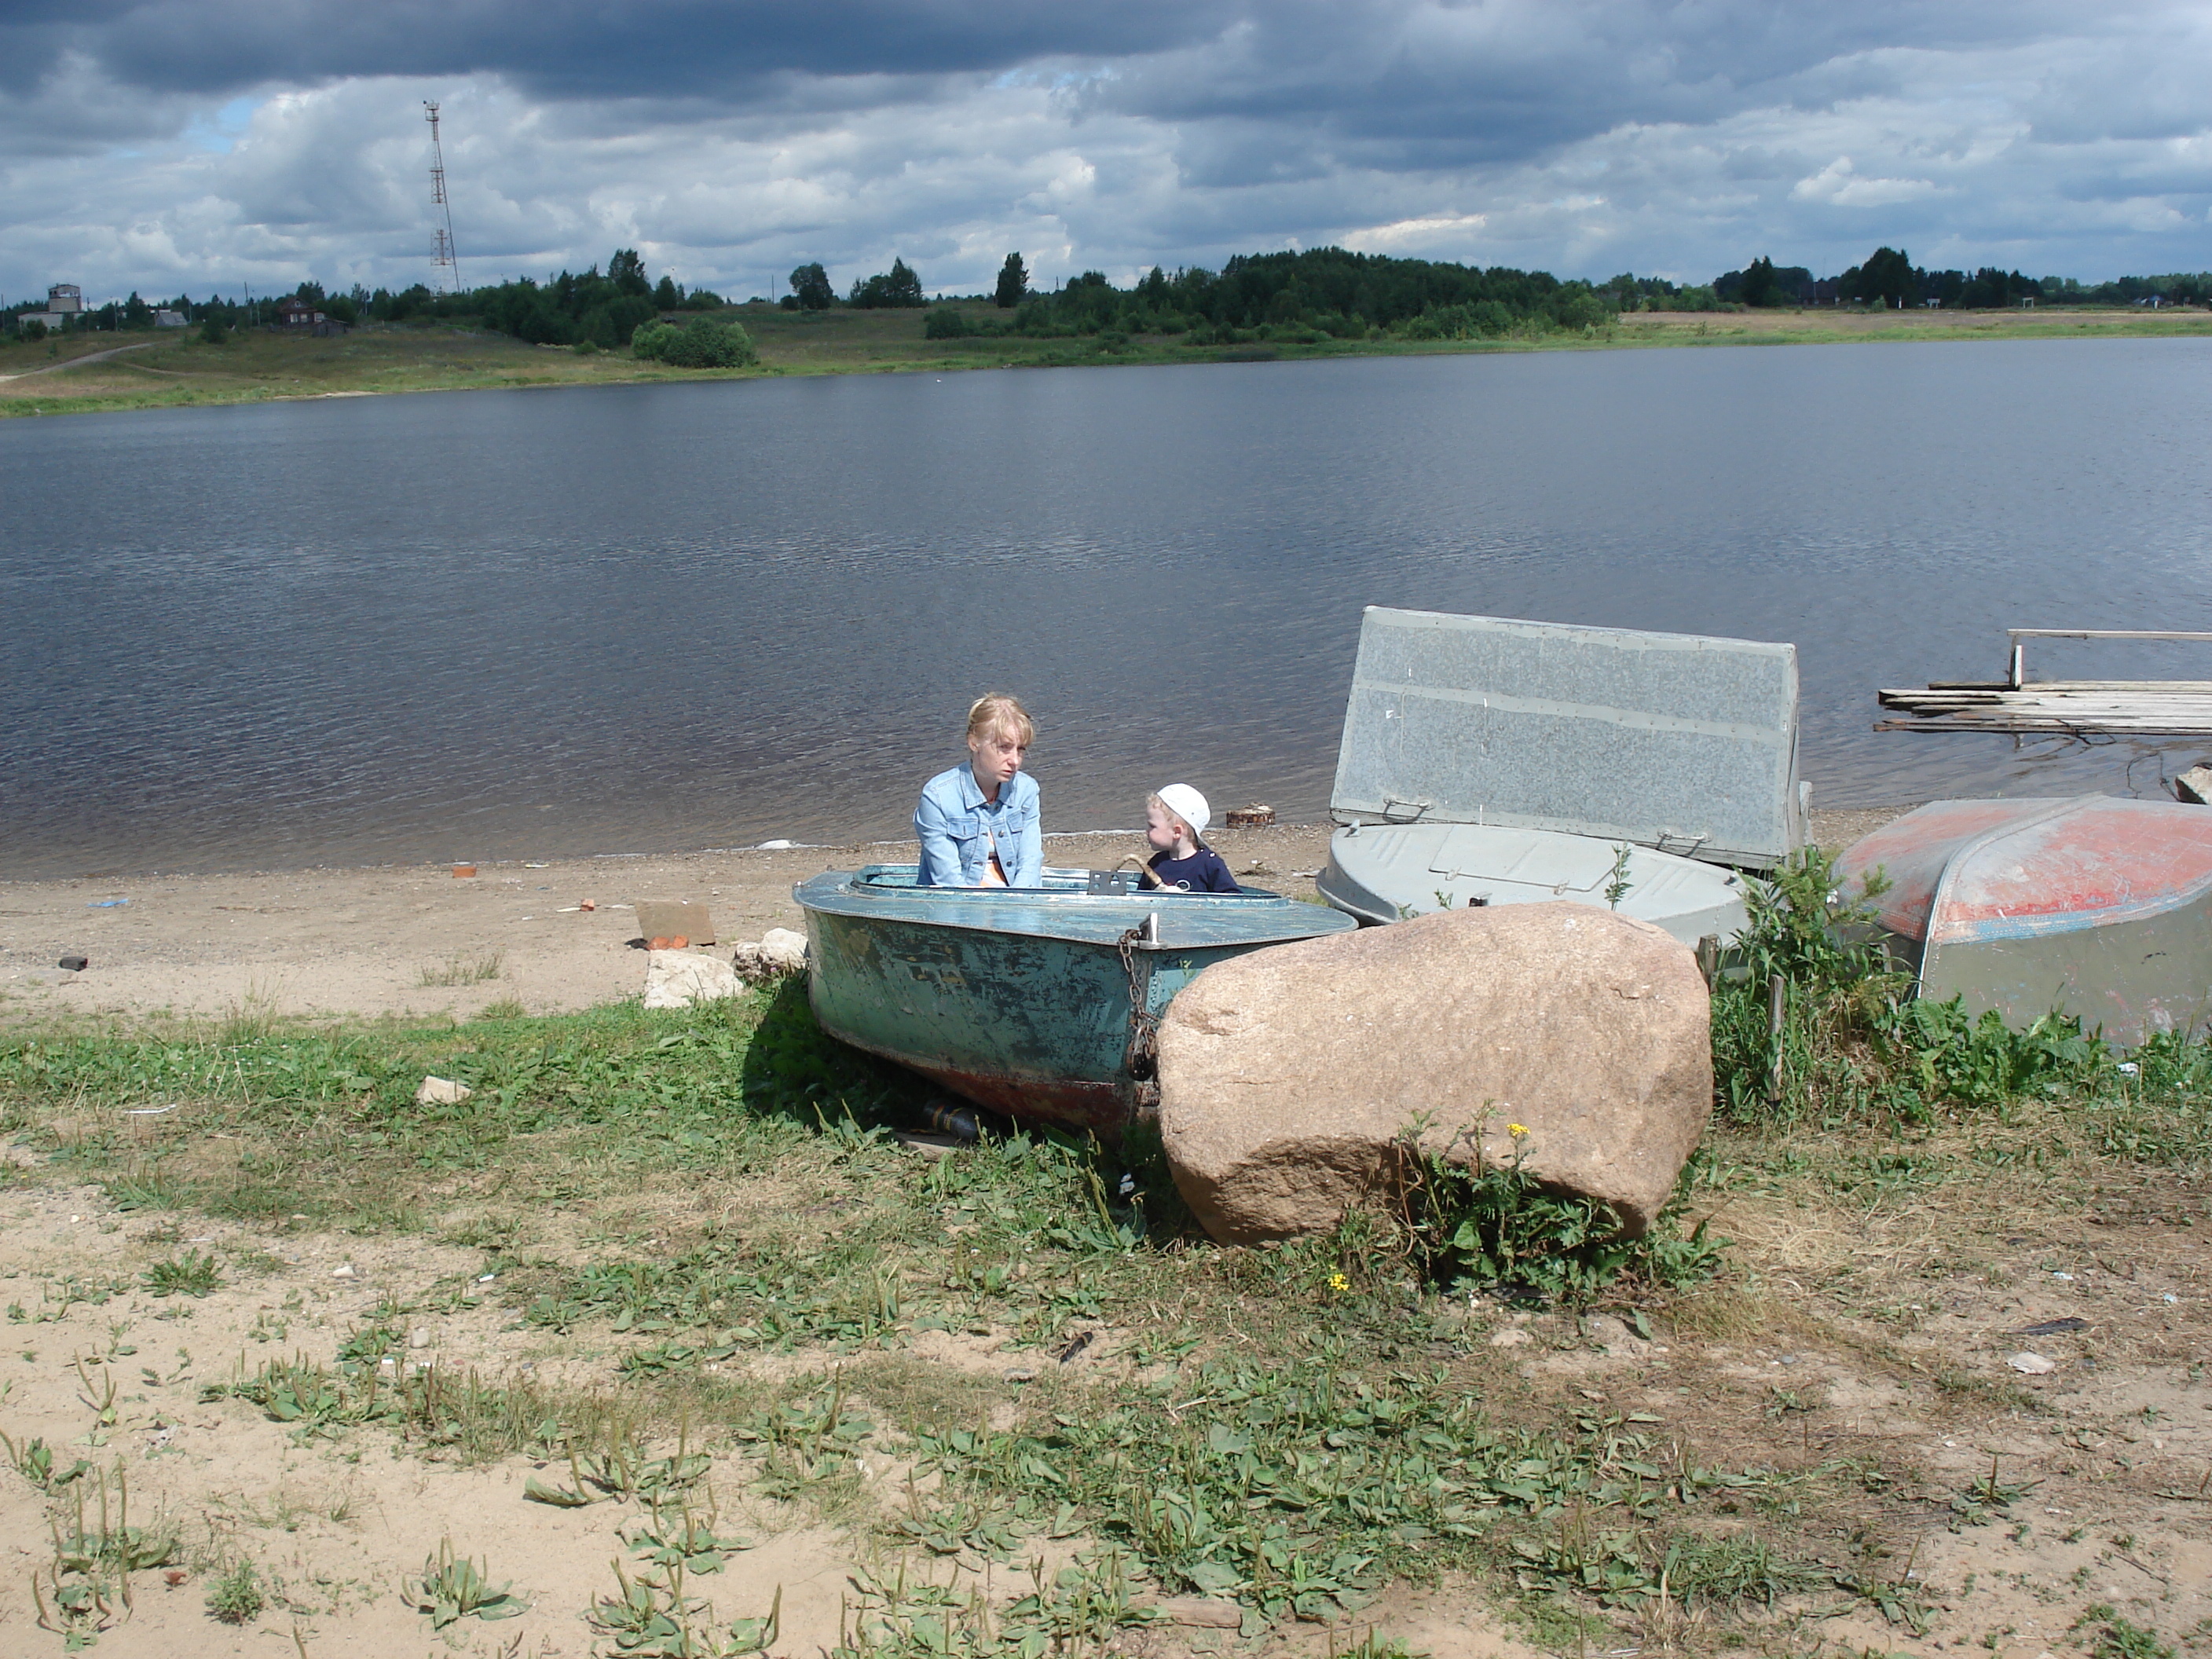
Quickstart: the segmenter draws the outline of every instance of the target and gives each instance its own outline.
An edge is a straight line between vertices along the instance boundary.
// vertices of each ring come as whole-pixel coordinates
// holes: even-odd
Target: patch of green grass
[[[1745,1532],[1708,1533],[1683,1528],[1663,1534],[1622,1517],[1599,1521],[1579,1507],[1560,1516],[1555,1527],[1516,1538],[1512,1547],[1523,1564],[1518,1575],[1525,1589],[1573,1589],[1614,1607],[1656,1601],[1663,1594],[1689,1610],[1709,1605],[1735,1609],[1752,1601],[1771,1608],[1779,1597],[1831,1584],[1833,1574],[1814,1562],[1784,1556],[1765,1538]]]
[[[1167,1589],[1239,1598],[1270,1620],[1289,1615],[1332,1620],[1358,1610],[1378,1585],[1396,1576],[1424,1579],[1447,1565],[1479,1565],[1510,1540],[1541,1563],[1563,1526],[1625,1537],[1654,1594],[1664,1559],[1649,1542],[1654,1522],[1761,1490],[1778,1477],[1686,1467],[1654,1435],[1613,1416],[1558,1425],[1496,1419],[1446,1371],[1354,1370],[1346,1345],[1320,1345],[1303,1358],[1222,1361],[1152,1387],[1122,1387],[1027,1431],[952,1430],[915,1437],[925,1464],[945,1476],[936,1495],[912,1499],[907,1529],[925,1540],[934,1532],[988,1554],[1036,1532],[1079,1528],[1128,1553]],[[1762,1573],[1780,1585],[1786,1573],[1778,1560],[1728,1560],[1709,1550],[1697,1558],[1717,1595],[1753,1594]]]

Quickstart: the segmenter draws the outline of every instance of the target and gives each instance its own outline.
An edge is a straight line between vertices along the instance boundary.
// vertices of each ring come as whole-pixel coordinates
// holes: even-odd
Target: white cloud
[[[987,289],[1005,252],[1019,248],[1046,280],[1095,266],[1114,276],[1297,244],[1474,260],[1601,277],[1623,266],[1700,282],[1759,254],[1832,272],[1888,241],[1926,264],[1992,264],[2089,277],[2212,264],[2212,14],[2179,0],[2077,9],[2044,0],[1834,5],[1717,0],[1689,9],[1652,0],[1191,0],[1086,10],[1012,0],[822,0],[805,30],[772,8],[658,0],[617,40],[580,0],[468,0],[443,24],[411,0],[384,10],[295,0],[303,17],[330,10],[295,63],[257,15],[211,0],[200,19],[180,0],[140,0],[167,33],[0,22],[0,292],[14,297],[71,279],[100,294],[426,280],[432,239],[423,97],[442,100],[455,224],[470,280],[603,263],[616,246],[639,246],[651,269],[743,296],[814,258],[842,285],[904,256],[933,289]]]
[[[1463,215],[1449,213],[1407,218],[1352,231],[1340,239],[1343,246],[1358,252],[1403,255],[1414,254],[1463,260],[1478,258],[1477,240],[1488,220],[1485,214]]]
[[[1925,179],[1867,178],[1856,176],[1851,158],[1841,155],[1817,173],[1799,179],[1790,191],[1790,198],[1850,208],[1881,208],[1942,194],[1942,187]]]

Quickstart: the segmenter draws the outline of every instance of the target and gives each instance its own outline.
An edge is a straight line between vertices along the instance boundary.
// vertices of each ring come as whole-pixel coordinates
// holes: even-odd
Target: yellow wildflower
[[[1509,1133],[1516,1139],[1528,1135],[1530,1132],[1525,1125],[1516,1122],[1508,1124]]]
[[[1342,1292],[1348,1291],[1350,1287],[1348,1278],[1341,1271],[1331,1274],[1328,1282],[1330,1289],[1334,1291]]]

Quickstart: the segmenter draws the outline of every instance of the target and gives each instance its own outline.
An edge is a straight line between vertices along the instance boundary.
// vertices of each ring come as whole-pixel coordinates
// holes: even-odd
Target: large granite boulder
[[[1462,1163],[1504,1164],[1514,1157],[1516,1124],[1526,1170],[1550,1188],[1610,1203],[1632,1233],[1644,1231],[1667,1200],[1709,1117],[1712,1094],[1708,992],[1692,953],[1657,927],[1590,906],[1561,902],[1460,909],[1256,951],[1208,967],[1173,1000],[1160,1026],[1161,1132],[1179,1190],[1209,1233],[1224,1243],[1247,1243],[1329,1228],[1351,1204],[1399,1179],[1415,1125],[1421,1146]]]

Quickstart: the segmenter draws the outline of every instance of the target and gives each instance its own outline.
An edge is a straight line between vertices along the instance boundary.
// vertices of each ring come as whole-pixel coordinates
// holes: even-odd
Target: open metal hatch
[[[1453,823],[1526,827],[1593,837],[1753,870],[1771,869],[1804,843],[1806,805],[1797,776],[1798,683],[1794,645],[1370,607],[1365,612],[1330,805],[1339,823]]]

